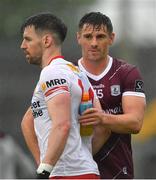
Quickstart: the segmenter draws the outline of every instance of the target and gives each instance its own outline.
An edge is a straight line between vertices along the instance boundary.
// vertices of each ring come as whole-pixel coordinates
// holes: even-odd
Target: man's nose
[[[91,46],[93,47],[97,47],[97,39],[95,38],[93,38],[91,42]]]
[[[26,46],[23,40],[20,47],[21,49],[25,49],[26,47]]]

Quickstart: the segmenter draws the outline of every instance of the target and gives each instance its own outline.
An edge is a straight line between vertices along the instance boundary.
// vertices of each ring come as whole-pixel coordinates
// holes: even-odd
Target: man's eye
[[[90,35],[85,35],[84,37],[87,39],[91,39],[93,37]]]
[[[99,35],[98,34],[97,39],[105,39],[107,37],[104,35]]]
[[[28,37],[23,38],[27,41],[31,41],[31,39],[32,38]]]

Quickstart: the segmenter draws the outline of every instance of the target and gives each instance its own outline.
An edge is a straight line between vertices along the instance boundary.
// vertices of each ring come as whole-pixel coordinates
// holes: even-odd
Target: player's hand
[[[37,174],[36,178],[39,179],[49,179],[50,174],[53,168],[53,166],[49,164],[43,163],[41,163],[38,168],[36,172]]]
[[[103,114],[103,111],[95,108],[90,108],[85,111],[83,113],[79,118],[79,122],[83,125],[85,126],[88,125],[96,125],[101,123]]]
[[[39,179],[49,179],[50,173],[50,172],[44,170],[42,173],[37,173],[36,178]]]

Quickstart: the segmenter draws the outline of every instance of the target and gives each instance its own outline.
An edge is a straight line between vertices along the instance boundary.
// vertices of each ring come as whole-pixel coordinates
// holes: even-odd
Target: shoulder
[[[121,70],[125,70],[129,71],[136,68],[136,66],[125,61],[126,60],[115,58],[113,58],[113,65],[121,69]]]
[[[61,76],[69,74],[68,72],[67,74],[68,68],[65,64],[51,64],[42,69],[40,76],[41,77],[45,77],[50,76],[52,77],[55,76],[53,77],[57,76]]]
[[[119,59],[113,59],[114,67],[116,66],[118,70],[119,74],[118,78],[120,79],[122,86],[124,89],[124,91],[134,91],[144,93],[144,82],[140,72],[138,68],[136,67],[138,66],[133,65],[128,63],[123,60]]]
[[[129,63],[122,59],[114,58],[113,59],[113,68],[117,71],[118,71],[121,76],[125,75],[124,76],[131,74],[135,74],[134,75],[136,74],[140,76],[140,72],[139,68],[135,65]]]
[[[41,72],[39,80],[40,82],[51,81],[58,81],[62,80],[62,79],[67,81],[69,83],[73,81],[76,77],[76,74],[79,73],[79,69],[71,63],[65,60],[61,60],[63,61],[53,63],[45,67]]]

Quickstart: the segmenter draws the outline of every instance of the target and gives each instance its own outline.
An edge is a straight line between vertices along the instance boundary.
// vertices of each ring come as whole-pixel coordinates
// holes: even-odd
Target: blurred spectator
[[[153,100],[153,101],[149,103],[144,117],[144,123],[141,132],[133,137],[134,141],[133,145],[135,150],[133,152],[135,168],[135,177],[141,179],[139,178],[147,179],[145,178],[151,179],[155,179],[156,177],[156,172],[154,169],[156,166],[156,99]]]
[[[135,178],[138,179],[155,179],[156,177],[156,171],[154,170],[156,166],[156,136],[152,136],[152,137],[145,142],[146,143],[142,143],[136,142],[138,143],[133,144],[135,151],[133,151],[134,160],[135,168],[134,166],[135,172]]]
[[[35,169],[33,161],[31,161],[23,151],[21,148],[14,140],[10,135],[6,134],[0,130],[0,179],[8,179],[27,178],[34,178],[34,175]]]
[[[156,99],[152,100],[149,104],[148,102],[148,108],[147,106],[146,112],[144,118],[144,122],[141,132],[135,136],[135,140],[140,141],[143,143],[147,141],[154,136],[156,136]]]

